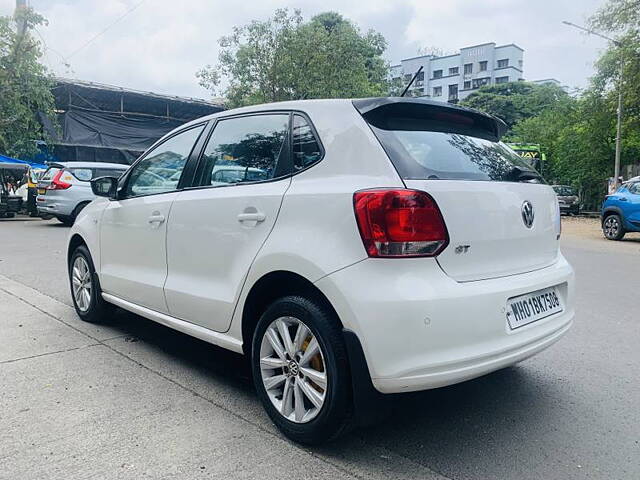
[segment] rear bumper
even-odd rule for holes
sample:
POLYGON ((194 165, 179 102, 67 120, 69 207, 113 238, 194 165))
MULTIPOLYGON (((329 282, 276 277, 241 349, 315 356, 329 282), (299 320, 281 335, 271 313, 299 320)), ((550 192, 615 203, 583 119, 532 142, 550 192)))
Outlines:
POLYGON ((372 383, 377 390, 383 393, 405 392, 435 388, 468 380, 517 363, 545 349, 567 332, 573 322, 573 271, 564 258, 560 256, 553 265, 537 271, 494 279, 461 283, 453 280, 442 271, 434 259, 368 259, 323 278, 316 283, 333 304, 345 327, 356 334, 361 343, 372 383), (565 307, 563 312, 514 330, 509 329, 506 319, 506 303, 509 298, 557 285, 565 307))
POLYGON ((54 197, 54 195, 38 195, 36 198, 36 206, 39 214, 52 215, 65 217, 71 215, 71 213, 75 207, 75 202, 67 200, 63 198, 54 197))

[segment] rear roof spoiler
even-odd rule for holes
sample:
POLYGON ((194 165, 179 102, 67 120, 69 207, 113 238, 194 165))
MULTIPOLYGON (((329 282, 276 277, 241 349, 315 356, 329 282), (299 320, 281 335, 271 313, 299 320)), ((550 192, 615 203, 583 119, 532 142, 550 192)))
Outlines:
POLYGON ((429 130, 463 134, 479 137, 498 142, 507 130, 507 126, 504 121, 494 116, 472 109, 422 98, 408 97, 381 97, 352 100, 354 106, 367 122, 377 127, 384 129, 390 118, 413 118, 427 123, 429 130))

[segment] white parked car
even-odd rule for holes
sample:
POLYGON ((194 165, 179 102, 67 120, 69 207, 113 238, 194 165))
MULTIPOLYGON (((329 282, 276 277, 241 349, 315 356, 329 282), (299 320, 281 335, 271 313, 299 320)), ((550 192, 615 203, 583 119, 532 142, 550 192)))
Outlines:
POLYGON ((468 380, 520 362, 553 344, 570 328, 573 318, 573 270, 559 251, 560 217, 555 192, 499 139, 505 127, 500 120, 476 111, 415 98, 381 98, 356 100, 311 100, 262 105, 217 113, 180 127, 153 145, 119 181, 114 178, 93 179, 94 192, 104 197, 88 205, 78 217, 69 237, 68 262, 73 299, 78 315, 86 321, 104 320, 115 305, 204 340, 250 357, 257 393, 271 419, 290 439, 309 444, 331 440, 372 412, 370 401, 384 394, 430 389, 468 380))

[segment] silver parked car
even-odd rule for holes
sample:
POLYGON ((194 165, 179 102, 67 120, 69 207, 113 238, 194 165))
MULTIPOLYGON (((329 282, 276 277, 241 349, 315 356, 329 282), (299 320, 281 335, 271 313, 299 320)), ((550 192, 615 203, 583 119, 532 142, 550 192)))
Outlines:
POLYGON ((92 191, 90 181, 94 178, 105 176, 120 177, 130 166, 120 164, 96 162, 67 162, 65 163, 53 163, 38 181, 36 201, 39 215, 47 219, 53 216, 66 225, 72 225, 80 211, 96 197, 92 191))

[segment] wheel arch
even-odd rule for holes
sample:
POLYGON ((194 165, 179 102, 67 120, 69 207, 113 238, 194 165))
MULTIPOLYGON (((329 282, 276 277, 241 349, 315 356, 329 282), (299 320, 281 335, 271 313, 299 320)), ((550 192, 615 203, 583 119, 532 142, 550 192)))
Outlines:
POLYGON ((343 325, 334 307, 322 291, 309 280, 300 274, 285 270, 278 270, 267 273, 258 279, 251 287, 244 301, 241 318, 242 322, 241 328, 243 343, 243 349, 246 356, 250 354, 252 334, 263 311, 274 301, 278 298, 289 295, 299 295, 315 299, 331 310, 342 330, 343 325))
POLYGON ((624 224, 624 216, 622 210, 618 207, 612 206, 604 209, 602 213, 601 220, 601 224, 603 224, 605 219, 609 216, 613 214, 616 214, 620 216, 624 224))
POLYGON ((74 233, 70 239, 69 239, 67 251, 67 265, 71 258, 71 256, 75 250, 78 246, 83 245, 90 250, 88 244, 80 234, 74 233))

